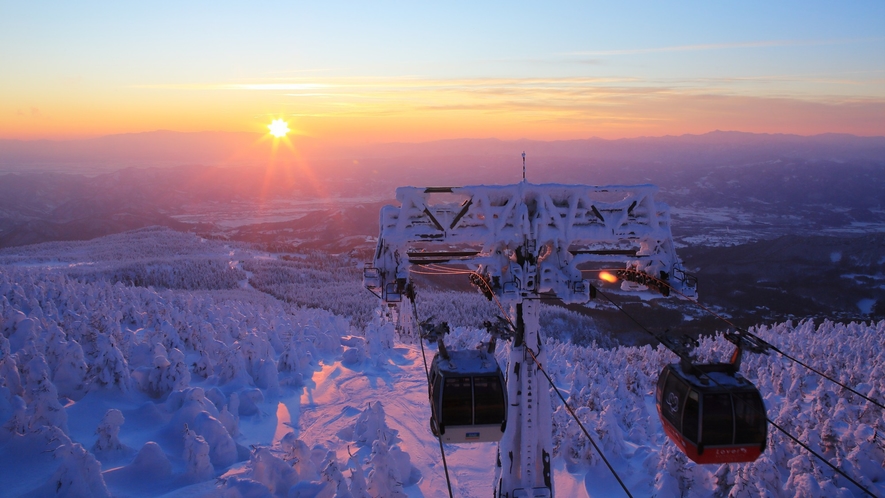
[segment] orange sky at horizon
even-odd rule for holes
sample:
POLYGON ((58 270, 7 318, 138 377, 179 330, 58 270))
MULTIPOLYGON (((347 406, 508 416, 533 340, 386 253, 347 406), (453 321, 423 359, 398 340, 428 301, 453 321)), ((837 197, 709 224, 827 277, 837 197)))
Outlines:
POLYGON ((274 119, 285 119, 294 133, 329 141, 345 143, 414 142, 458 138, 536 139, 541 140, 600 138, 610 139, 704 133, 717 130, 808 135, 833 132, 865 136, 885 134, 885 101, 866 97, 829 99, 740 95, 675 88, 642 86, 621 82, 563 79, 536 81, 393 81, 250 84, 154 87, 127 87, 112 95, 91 93, 85 89, 75 98, 48 100, 40 107, 8 109, 0 120, 0 138, 29 140, 40 139, 66 140, 164 129, 183 132, 222 131, 267 132, 267 125, 274 119))
POLYGON ((294 134, 342 144, 428 141, 461 138, 535 139, 544 140, 701 134, 716 130, 807 135, 830 133, 885 136, 885 40, 881 28, 885 4, 872 0, 836 4, 822 0, 665 3, 641 0, 632 5, 597 2, 503 5, 491 3, 411 4, 308 3, 271 1, 252 4, 226 1, 110 3, 88 1, 45 6, 38 3, 4 2, 0 19, 0 139, 75 139, 160 130, 265 132, 272 119, 286 119, 294 134))

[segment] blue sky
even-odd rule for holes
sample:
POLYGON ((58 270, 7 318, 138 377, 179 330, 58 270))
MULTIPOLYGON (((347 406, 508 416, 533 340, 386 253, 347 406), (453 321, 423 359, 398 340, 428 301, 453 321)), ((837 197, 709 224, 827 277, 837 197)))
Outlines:
MULTIPOLYGON (((579 105, 590 105, 589 92, 616 87, 628 121, 641 114, 629 106, 629 92, 654 88, 659 101, 666 92, 731 98, 776 99, 830 106, 871 104, 852 129, 881 133, 885 74, 885 2, 608 2, 508 3, 284 2, 4 2, 0 2, 0 66, 5 74, 0 85, 0 137, 17 135, 16 128, 40 135, 39 129, 25 122, 29 115, 55 119, 45 133, 82 135, 139 130, 139 115, 146 129, 165 123, 175 130, 175 109, 209 116, 204 124, 190 117, 178 121, 189 131, 221 122, 225 130, 271 114, 287 116, 310 128, 308 121, 339 115, 348 106, 359 109, 361 118, 408 107, 411 114, 402 120, 420 124, 435 118, 420 113, 427 109, 475 109, 494 128, 488 112, 511 112, 527 101, 549 102, 548 110, 528 121, 548 121, 565 103, 549 101, 551 91, 580 84, 579 105), (482 108, 474 92, 459 97, 451 82, 480 84, 496 97, 482 108), (543 95, 525 89, 526 79, 557 82, 543 95), (90 126, 77 133, 74 121, 93 108, 90 126), (228 93, 256 84, 263 85, 248 98, 228 93), (239 114, 227 116, 216 109, 224 104, 237 108, 239 114), (326 88, 323 98, 311 100, 310 88, 326 88), (129 120, 113 112, 123 106, 131 109, 129 120), (295 94, 270 84, 294 85, 295 94), (520 96, 505 102, 499 97, 504 94, 520 96), (425 89, 446 86, 445 94, 425 89)), ((663 105, 648 118, 658 120, 683 104, 663 105)), ((597 107, 592 115, 568 114, 577 121, 588 122, 601 115, 597 107)), ((674 133, 698 120, 696 116, 684 118, 674 133)), ((842 108, 839 120, 851 120, 851 113, 842 108)), ((597 124, 619 118, 613 113, 597 124)))

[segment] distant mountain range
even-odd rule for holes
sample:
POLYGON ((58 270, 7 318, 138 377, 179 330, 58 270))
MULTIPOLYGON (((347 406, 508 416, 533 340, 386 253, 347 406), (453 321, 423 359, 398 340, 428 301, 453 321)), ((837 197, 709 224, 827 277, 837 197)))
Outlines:
POLYGON ((374 167, 388 164, 397 167, 406 162, 423 171, 442 168, 464 174, 478 165, 493 169, 505 166, 517 177, 521 174, 519 153, 527 151, 530 175, 541 177, 539 173, 551 165, 578 162, 650 163, 686 166, 706 166, 760 161, 771 157, 812 160, 881 160, 885 155, 885 137, 863 137, 841 134, 807 136, 714 131, 706 134, 606 140, 597 138, 557 141, 474 139, 445 140, 420 143, 392 143, 356 146, 342 146, 307 137, 293 136, 290 140, 277 142, 265 135, 241 132, 194 132, 153 131, 79 140, 53 141, 0 140, 0 171, 58 171, 99 172, 131 167, 196 165, 231 166, 258 166, 273 163, 332 161, 346 168, 367 160, 374 167))
MULTIPOLYGON (((885 316, 885 259, 881 258, 885 224, 885 137, 826 135, 808 137, 721 132, 695 136, 547 142, 529 141, 463 140, 337 148, 306 139, 293 140, 291 148, 278 142, 276 156, 268 156, 273 144, 252 134, 154 132, 69 142, 30 142, 0 141, 0 248, 56 240, 82 240, 154 225, 198 233, 205 237, 254 242, 269 250, 283 252, 314 250, 352 254, 366 261, 374 247, 380 205, 394 201, 395 188, 402 185, 508 184, 522 180, 521 151, 527 151, 527 179, 533 183, 656 184, 661 190, 657 197, 671 205, 672 229, 687 267, 700 275, 702 296, 746 324, 808 316, 824 316, 849 320, 885 316)), ((686 325, 677 310, 657 309, 656 324, 679 326, 687 332, 703 332, 719 325, 700 318, 686 325)), ((617 325, 615 313, 606 319, 617 325)))
POLYGON ((377 232, 375 209, 381 202, 392 200, 397 185, 514 184, 522 179, 521 151, 527 151, 528 180, 537 183, 633 184, 650 182, 661 187, 660 198, 674 206, 674 232, 685 244, 718 245, 773 238, 789 233, 811 235, 823 230, 846 229, 861 234, 885 223, 885 138, 830 134, 811 137, 723 132, 684 136, 609 140, 536 141, 460 140, 337 148, 300 138, 286 145, 277 142, 277 155, 262 162, 257 151, 274 145, 250 133, 181 133, 162 131, 65 142, 0 141, 0 247, 52 240, 83 239, 155 224, 253 240, 342 248, 377 232), (330 231, 317 219, 329 217, 340 229, 330 231))

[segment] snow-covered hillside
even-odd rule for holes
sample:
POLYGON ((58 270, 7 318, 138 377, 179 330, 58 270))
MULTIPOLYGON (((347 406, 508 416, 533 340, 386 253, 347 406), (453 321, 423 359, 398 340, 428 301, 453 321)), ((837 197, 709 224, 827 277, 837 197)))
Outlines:
MULTIPOLYGON (((87 242, 45 244, 0 252, 0 496, 42 496, 447 496, 438 445, 428 429, 429 411, 421 350, 408 340, 400 341, 343 276, 357 268, 316 254, 286 258, 163 229, 146 229, 87 242), (304 290, 325 288, 326 295, 304 290)), ((860 496, 864 493, 770 427, 768 449, 756 463, 707 466, 691 464, 664 436, 654 407, 653 390, 659 369, 676 358, 665 349, 583 346, 548 338, 548 371, 634 496, 860 496)), ((741 370, 760 387, 771 419, 814 448, 879 497, 885 494, 885 412, 781 357, 749 355, 741 370)), ((885 400, 885 322, 847 325, 803 322, 758 327, 754 333, 874 399, 885 400)), ((557 398, 550 397, 554 408, 554 477, 557 496, 623 496, 623 491, 557 398)), ((480 296, 428 291, 420 304, 422 316, 446 316, 455 326, 450 347, 473 347, 483 338, 477 324, 497 311, 480 296)), ((491 495, 496 445, 480 444, 445 447, 455 496, 491 495)), ((550 308, 545 321, 550 336, 595 338, 589 318, 550 308)), ((726 359, 733 346, 718 337, 702 340, 697 352, 700 360, 726 359)))

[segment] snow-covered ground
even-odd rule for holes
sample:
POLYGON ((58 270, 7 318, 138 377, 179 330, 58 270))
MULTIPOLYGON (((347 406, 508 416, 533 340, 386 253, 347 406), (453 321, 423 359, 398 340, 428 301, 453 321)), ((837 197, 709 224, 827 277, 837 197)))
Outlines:
POLYGON ((173 215, 172 218, 185 223, 196 224, 213 224, 222 229, 236 228, 261 223, 271 223, 289 221, 299 219, 312 212, 320 210, 349 208, 367 203, 375 203, 386 199, 382 196, 363 196, 361 197, 334 197, 301 199, 297 198, 286 198, 264 199, 260 201, 248 201, 240 200, 228 202, 208 201, 188 205, 188 214, 173 215))
MULTIPOLYGON (((347 317, 277 299, 250 286, 250 261, 272 256, 165 230, 150 229, 84 243, 52 244, 0 251, 0 495, 5 496, 447 496, 438 443, 431 435, 423 359, 417 344, 395 337, 392 327, 378 318, 358 327, 347 317)), ((653 388, 659 371, 675 357, 662 348, 585 348, 548 339, 548 371, 634 496, 863 496, 861 491, 770 427, 768 450, 755 463, 700 467, 687 460, 664 436, 654 407, 653 388)), ((883 411, 779 356, 747 355, 742 370, 762 391, 770 417, 879 496, 885 496, 885 419, 883 411)), ((880 402, 885 398, 885 322, 848 325, 804 322, 758 327, 756 334, 880 402)), ((624 496, 616 481, 559 401, 553 397, 554 477, 557 496, 624 496)), ((455 496, 491 496, 496 445, 445 446, 455 496)), ((700 360, 725 359, 733 346, 720 337, 702 340, 696 354, 700 360)), ((452 347, 473 347, 483 336, 478 329, 456 326, 449 341, 452 347)))

